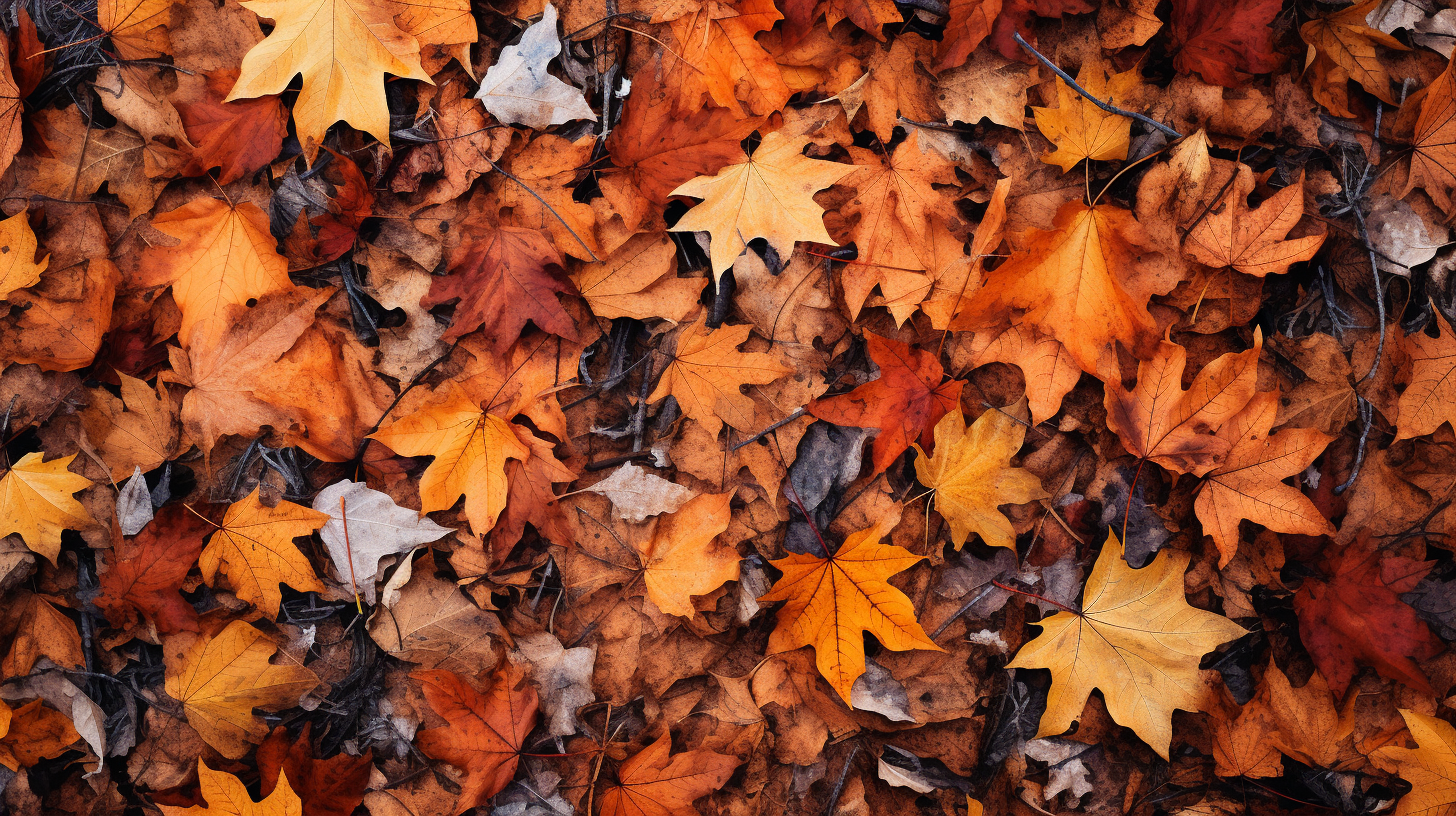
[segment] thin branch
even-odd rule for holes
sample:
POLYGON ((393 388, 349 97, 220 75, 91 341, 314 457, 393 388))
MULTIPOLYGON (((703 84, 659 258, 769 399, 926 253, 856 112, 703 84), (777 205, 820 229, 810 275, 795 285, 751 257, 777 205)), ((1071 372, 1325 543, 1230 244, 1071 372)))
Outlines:
POLYGON ((761 431, 729 447, 729 453, 736 452, 736 451, 801 417, 805 415, 805 410, 801 407, 782 419, 770 425, 761 431))
POLYGON ((1180 139, 1184 136, 1176 130, 1143 114, 1122 109, 1098 99, 1082 87, 1068 74, 1027 42, 1018 31, 1014 36, 1015 41, 1082 96, 1105 111, 1133 119, 1148 125, 1175 139, 1180 139))

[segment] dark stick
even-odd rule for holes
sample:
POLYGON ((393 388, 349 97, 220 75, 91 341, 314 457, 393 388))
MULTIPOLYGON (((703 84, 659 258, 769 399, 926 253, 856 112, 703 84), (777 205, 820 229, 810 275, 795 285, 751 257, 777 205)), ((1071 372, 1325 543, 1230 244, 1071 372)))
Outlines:
POLYGON ((761 431, 733 445, 729 449, 730 453, 735 452, 741 448, 761 438, 783 426, 805 415, 805 410, 801 407, 796 410, 784 418, 772 424, 761 431))
POLYGON ((1116 107, 1097 98, 1084 89, 1068 74, 1027 42, 1019 32, 1014 35, 1016 42, 1052 71, 1082 96, 1105 111, 1137 120, 1154 128, 1175 139, 1180 139, 1184 136, 1174 129, 1145 115, 1116 107))

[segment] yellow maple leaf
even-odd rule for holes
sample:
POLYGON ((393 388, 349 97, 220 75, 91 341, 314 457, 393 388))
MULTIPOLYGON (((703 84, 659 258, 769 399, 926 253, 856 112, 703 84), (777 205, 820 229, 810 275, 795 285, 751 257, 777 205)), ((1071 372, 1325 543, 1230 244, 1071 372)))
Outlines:
POLYGON ((749 338, 751 325, 723 326, 715 330, 707 329, 705 312, 698 320, 680 330, 675 351, 648 401, 655 402, 670 395, 676 398, 684 414, 700 423, 716 438, 725 420, 732 427, 743 430, 752 426, 754 409, 752 399, 740 392, 740 387, 746 384, 765 384, 794 371, 769 354, 740 352, 736 349, 749 338))
POLYGON ((194 333, 203 332, 212 340, 227 330, 229 306, 242 305, 271 293, 294 289, 288 275, 288 261, 276 251, 277 240, 269 232, 268 215, 249 201, 237 205, 204 196, 153 219, 152 226, 181 242, 178 246, 152 248, 144 255, 144 263, 164 282, 172 285, 173 298, 183 314, 178 336, 185 349, 201 339, 194 333))
POLYGON ((848 705, 855 680, 865 672, 864 632, 871 632, 884 647, 896 651, 915 649, 942 651, 922 630, 909 597, 886 581, 892 575, 904 571, 923 559, 901 547, 878 543, 899 520, 897 516, 882 518, 877 525, 854 533, 828 558, 795 553, 771 562, 783 575, 760 602, 788 601, 777 613, 775 629, 767 645, 770 655, 813 645, 818 669, 848 705))
POLYGON ((1456 332, 1440 311, 1436 309, 1435 314, 1439 335, 1434 339, 1419 331, 1403 337, 1402 346, 1410 362, 1409 386, 1399 395, 1396 441, 1434 433, 1444 422, 1456 427, 1456 376, 1452 376, 1456 368, 1456 332))
POLYGON ((1134 571, 1124 560, 1122 543, 1110 532, 1086 585, 1081 612, 1059 611, 1037 623, 1043 633, 1022 647, 1008 667, 1051 669, 1052 685, 1037 736, 1063 733, 1080 715, 1091 690, 1100 688, 1113 721, 1130 728, 1165 760, 1169 756, 1173 710, 1200 711, 1210 706, 1210 688, 1198 674, 1201 657, 1226 642, 1246 634, 1244 629, 1225 617, 1189 606, 1184 595, 1184 574, 1190 557, 1186 553, 1163 551, 1148 566, 1134 571))
POLYGON ((55 563, 60 550, 61 532, 65 529, 82 529, 92 526, 93 522, 81 504, 71 495, 92 485, 89 479, 69 471, 68 467, 75 458, 75 454, 44 462, 41 452, 32 452, 21 458, 0 479, 0 536, 18 533, 28 548, 55 563))
POLYGON ((444 402, 427 406, 382 428, 370 436, 402 455, 436 457, 420 478, 421 511, 425 513, 449 509, 464 495, 464 510, 473 532, 481 536, 492 528, 506 503, 509 488, 505 468, 507 459, 527 460, 531 452, 513 432, 511 424, 499 416, 488 413, 461 390, 451 386, 444 402))
POLYGON ((299 73, 304 79, 292 112, 306 158, 312 161, 328 127, 340 119, 389 145, 389 115, 384 89, 383 74, 432 82, 420 63, 419 42, 395 24, 396 7, 386 0, 245 0, 244 7, 275 24, 273 31, 245 55, 239 77, 225 101, 282 93, 299 73))
POLYGON ((270 729, 253 714, 253 708, 274 709, 296 706, 301 696, 319 683, 317 676, 307 668, 291 663, 276 665, 269 662, 277 646, 260 631, 244 621, 233 621, 213 637, 193 637, 179 648, 164 649, 165 692, 181 704, 189 722, 206 743, 231 760, 243 757, 253 743, 260 742, 270 729))
POLYGON ((692 617, 697 613, 690 598, 711 593, 726 582, 739 579, 740 557, 733 547, 714 543, 719 535, 727 529, 730 519, 729 503, 734 493, 730 491, 722 494, 705 494, 694 497, 676 511, 659 519, 651 539, 644 542, 635 542, 644 566, 643 579, 648 598, 663 612, 684 617, 692 617))
POLYGON ((32 286, 39 282, 42 274, 48 266, 49 255, 36 262, 37 239, 29 224, 27 211, 22 211, 0 222, 0 301, 9 296, 14 291, 32 286))
POLYGON ((280 501, 276 507, 266 507, 259 499, 259 491, 256 487, 251 494, 229 507, 222 522, 201 554, 198 563, 204 580, 210 585, 216 585, 218 573, 225 573, 229 585, 238 598, 256 605, 268 613, 269 619, 277 617, 282 599, 280 581, 299 591, 326 591, 306 556, 293 542, 294 538, 308 535, 329 521, 330 515, 287 501, 280 501))
POLYGON ((1401 708, 1400 713, 1417 745, 1415 749, 1390 746, 1380 748, 1375 753, 1378 757, 1397 763, 1399 776, 1413 786, 1411 792, 1400 798, 1393 816, 1445 816, 1456 811, 1456 728, 1441 719, 1401 708))
POLYGON ((241 780, 232 774, 214 770, 199 758, 197 762, 199 789, 204 805, 187 808, 158 804, 164 816, 303 816, 302 799, 293 791, 285 770, 279 769, 277 783, 271 793, 259 802, 254 802, 241 780))
POLYGON ((928 457, 917 443, 916 475, 921 483, 935 491, 935 506, 951 525, 951 539, 959 550, 972 532, 977 533, 987 545, 1015 549, 1015 533, 1010 521, 997 507, 1006 504, 1021 504, 1048 496, 1037 477, 1028 470, 1010 465, 1010 460, 1023 445, 1026 427, 1001 410, 987 410, 968 427, 959 411, 948 412, 935 426, 935 454, 928 457))
MULTIPOLYGON (((1041 161, 1060 166, 1065 173, 1082 160, 1125 160, 1129 146, 1131 118, 1105 111, 1075 91, 1062 79, 1056 78, 1058 108, 1032 108, 1038 128, 1056 147, 1055 151, 1041 157, 1041 161)), ((1101 67, 1086 65, 1078 74, 1077 81, 1094 96, 1118 107, 1125 106, 1140 81, 1137 68, 1109 76, 1101 67)))
POLYGON ((726 166, 714 176, 699 176, 677 187, 671 194, 705 199, 671 227, 671 231, 706 231, 711 235, 710 259, 715 278, 721 276, 754 238, 765 238, 783 259, 791 256, 794 241, 804 240, 834 245, 823 224, 823 209, 813 201, 813 195, 857 169, 851 165, 811 159, 802 154, 809 137, 789 137, 777 132, 768 135, 746 161, 726 166))

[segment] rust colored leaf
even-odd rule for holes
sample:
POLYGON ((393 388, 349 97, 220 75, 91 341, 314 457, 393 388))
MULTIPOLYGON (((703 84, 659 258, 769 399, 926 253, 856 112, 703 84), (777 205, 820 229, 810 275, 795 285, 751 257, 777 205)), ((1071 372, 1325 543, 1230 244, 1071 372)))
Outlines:
POLYGON ((410 675, 422 684, 424 696, 431 708, 449 723, 448 727, 428 729, 417 735, 417 745, 426 755, 457 767, 467 774, 453 812, 458 814, 480 805, 503 789, 513 779, 526 736, 536 724, 538 705, 537 691, 526 680, 524 671, 507 662, 492 675, 490 692, 480 694, 459 675, 447 670, 419 670, 410 675))

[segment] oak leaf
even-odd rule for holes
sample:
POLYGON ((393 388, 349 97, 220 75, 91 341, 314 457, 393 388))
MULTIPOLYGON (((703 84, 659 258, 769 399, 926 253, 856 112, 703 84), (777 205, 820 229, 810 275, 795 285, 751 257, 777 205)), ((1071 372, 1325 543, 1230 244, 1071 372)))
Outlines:
POLYGON ((265 799, 277 791, 288 787, 296 790, 304 813, 308 816, 350 816, 362 801, 372 768, 372 752, 366 750, 362 756, 353 756, 342 752, 328 759, 318 759, 314 757, 310 739, 312 722, 305 722, 296 740, 289 740, 287 729, 282 726, 276 727, 258 748, 255 757, 260 775, 260 792, 265 799))
POLYGON ((770 354, 738 351, 738 347, 746 341, 752 329, 750 325, 722 326, 717 329, 706 328, 706 312, 693 323, 678 329, 675 347, 656 387, 647 400, 651 403, 673 395, 685 415, 702 425, 715 438, 725 422, 735 429, 749 430, 753 423, 753 400, 739 390, 745 385, 769 383, 794 371, 770 354))
POLYGON ((1080 715, 1093 688, 1101 690, 1112 720, 1129 728, 1165 759, 1169 754, 1173 710, 1206 711, 1211 704, 1210 689, 1199 675, 1200 658, 1221 644, 1245 634, 1245 630, 1225 617, 1189 606, 1184 595, 1184 577, 1189 555, 1170 551, 1160 552, 1148 566, 1133 571, 1124 560, 1122 545, 1111 530, 1084 589, 1081 612, 1059 611, 1039 621, 1042 632, 1019 650, 1009 667, 1051 669, 1052 685, 1037 736, 1064 733, 1080 715))
POLYGON ((320 681, 312 671, 295 664, 274 664, 269 661, 277 647, 262 632, 245 622, 234 620, 215 635, 195 638, 177 650, 164 652, 166 668, 165 690, 169 696, 181 703, 188 721, 211 747, 230 760, 240 758, 268 734, 268 727, 252 713, 254 708, 274 709, 292 707, 320 681))
POLYGON ((1456 377, 1451 376, 1456 367, 1456 332, 1440 311, 1436 309, 1435 318, 1440 334, 1434 339, 1419 331, 1405 336, 1401 342, 1409 362, 1409 383, 1400 396, 1398 405, 1397 440, 1432 434, 1444 423, 1456 424, 1456 377))
POLYGON ((1290 264, 1309 260, 1324 243, 1325 233, 1286 240, 1287 235, 1303 216, 1304 188, 1302 173, 1299 181, 1280 190, 1253 209, 1247 206, 1247 198, 1254 187, 1252 169, 1240 163, 1233 182, 1224 197, 1209 209, 1186 236, 1183 247, 1185 254, 1193 260, 1211 267, 1230 267, 1240 272, 1260 277, 1288 272, 1290 264))
POLYGON ((1456 727, 1436 717, 1401 708, 1400 713, 1416 744, 1415 748, 1387 746, 1376 749, 1375 756, 1396 764, 1398 776, 1412 785, 1412 790, 1398 800, 1392 816, 1426 816, 1449 813, 1456 804, 1456 727))
POLYGON ((1267 73, 1278 67, 1279 59, 1274 49, 1274 31, 1270 26, 1282 7, 1282 0, 1174 0, 1169 27, 1175 69, 1181 73, 1198 73, 1205 82, 1234 88, 1255 74, 1267 73))
POLYGON ((1060 341, 1085 372, 1095 373, 1103 351, 1117 340, 1139 355, 1151 355, 1159 333, 1146 305, 1153 294, 1165 294, 1177 285, 1174 272, 1149 265, 1142 256, 1147 252, 1147 236, 1129 211, 1105 205, 1090 207, 1073 200, 1058 208, 1052 231, 1033 229, 1014 237, 1012 258, 987 275, 985 284, 967 303, 966 313, 984 321, 993 315, 999 323, 1008 309, 1026 311, 1021 321, 1060 341))
POLYGON ((822 420, 845 426, 875 428, 879 431, 872 444, 872 461, 876 475, 884 471, 918 439, 928 444, 932 442, 931 431, 944 415, 957 408, 964 380, 944 380, 944 370, 934 354, 898 341, 865 333, 866 345, 870 358, 879 370, 878 378, 846 394, 814 400, 808 407, 807 412, 822 420))
MULTIPOLYGON (((1043 162, 1060 166, 1065 173, 1082 160, 1122 160, 1127 158, 1132 120, 1125 116, 1107 112, 1075 91, 1058 76, 1056 83, 1058 106, 1054 108, 1032 107, 1038 128, 1055 147, 1055 151, 1042 157, 1043 162)), ((1140 82, 1140 72, 1137 68, 1111 75, 1098 66, 1088 64, 1078 73, 1078 83, 1094 96, 1118 107, 1126 107, 1140 82)))
POLYGON ((734 490, 721 494, 705 494, 694 497, 677 510, 658 519, 651 540, 635 542, 643 565, 643 581, 648 598, 664 613, 690 618, 696 614, 691 597, 709 594, 728 581, 739 580, 740 560, 736 548, 717 540, 730 524, 730 503, 734 490))
POLYGON ((239 78, 225 101, 283 93, 297 74, 303 77, 302 89, 292 107, 295 124, 305 155, 311 161, 316 154, 328 127, 341 119, 388 145, 390 130, 383 76, 386 72, 402 78, 431 81, 420 64, 418 40, 395 25, 396 6, 386 0, 246 0, 244 7, 275 24, 266 39, 249 50, 242 62, 239 78))
POLYGON ((1230 443, 1225 460, 1208 473, 1195 502, 1195 513, 1220 552, 1219 567, 1227 566, 1239 546, 1239 520, 1247 519, 1277 532, 1310 535, 1333 535, 1335 529, 1301 490, 1284 483, 1284 479, 1304 473, 1333 438, 1313 429, 1293 428, 1270 435, 1280 405, 1278 392, 1260 393, 1219 429, 1217 436, 1230 443))
POLYGON ((227 584, 239 599, 252 603, 267 613, 270 620, 278 615, 282 597, 281 582, 300 592, 325 591, 308 558, 293 542, 295 538, 309 535, 329 521, 330 516, 287 501, 279 501, 275 507, 266 507, 260 500, 256 486, 248 496, 230 506, 197 561, 203 578, 210 585, 217 586, 219 573, 227 575, 227 584))
POLYGON ((1337 698, 1343 698, 1357 670, 1357 662, 1371 666, 1382 675, 1425 693, 1430 693, 1431 684, 1416 662, 1433 657, 1445 647, 1414 609, 1401 600, 1400 594, 1412 591, 1435 563, 1381 551, 1364 531, 1346 545, 1325 557, 1323 567, 1326 577, 1309 577, 1294 595, 1293 604, 1299 620, 1300 639, 1337 698))
POLYGON ((399 507, 388 494, 368 488, 364 483, 344 480, 321 489, 313 501, 313 509, 329 517, 318 532, 328 551, 340 581, 349 580, 352 589, 371 605, 375 602, 375 583, 381 558, 392 555, 407 555, 420 545, 440 539, 452 531, 410 509, 399 507))
POLYGON ((1367 25, 1366 18, 1378 4, 1380 0, 1366 0, 1309 21, 1301 26, 1300 34, 1311 51, 1306 71, 1314 73, 1311 89, 1316 99, 1338 116, 1350 117, 1355 115, 1349 110, 1346 83, 1352 79, 1387 104, 1396 105, 1397 101, 1391 90, 1392 77, 1377 53, 1377 46, 1401 50, 1409 50, 1402 42, 1388 34, 1367 25))
POLYGON ((778 130, 766 136, 748 160, 727 166, 713 176, 699 176, 677 187, 671 193, 705 199, 669 229, 678 232, 705 231, 710 234, 710 263, 716 279, 726 272, 752 239, 763 238, 784 258, 790 257, 795 240, 834 244, 823 224, 823 210, 812 198, 814 193, 832 185, 856 170, 855 166, 807 158, 801 153, 809 138, 785 136, 778 130))
POLYGON ((82 505, 73 498, 73 494, 93 485, 89 479, 68 470, 76 454, 45 462, 41 452, 32 452, 15 461, 0 479, 0 535, 18 534, 28 548, 56 564, 60 551, 62 530, 68 529, 80 530, 90 528, 94 523, 82 505))
POLYGON ((473 531, 480 536, 491 529, 505 506, 508 487, 505 472, 506 459, 526 460, 530 451, 515 435, 509 422, 484 410, 460 389, 450 385, 445 400, 425 407, 385 426, 370 436, 400 454, 408 456, 434 456, 434 460, 421 476, 419 488, 423 513, 449 509, 464 495, 464 511, 473 531))
POLYGON ((547 235, 537 230, 469 222, 462 226, 465 238, 450 258, 450 275, 433 278, 429 293, 420 301, 424 309, 458 299, 453 323, 441 338, 449 341, 482 327, 500 353, 517 340, 529 320, 542 330, 573 340, 577 336, 575 323, 558 302, 557 294, 573 294, 573 285, 561 269, 562 260, 547 235))
POLYGON ((0 222, 0 301, 17 290, 31 287, 38 283, 49 262, 49 254, 37 262, 35 258, 38 243, 28 219, 29 212, 23 210, 0 222))
POLYGON ((192 807, 180 807, 164 804, 159 805, 164 816, 304 816, 303 802, 285 777, 281 777, 260 802, 254 802, 246 787, 238 777, 223 771, 213 770, 199 757, 197 765, 199 792, 205 804, 192 807))
POLYGON ((198 617, 194 607, 179 594, 182 584, 201 552, 203 538, 213 527, 204 519, 180 505, 167 505, 160 509, 152 520, 137 536, 120 540, 104 558, 108 568, 99 575, 100 592, 95 602, 114 628, 131 629, 137 624, 139 615, 149 621, 158 634, 167 635, 182 631, 198 631, 198 617))
POLYGON ((171 285, 173 296, 183 315, 178 335, 184 349, 200 342, 213 342, 228 330, 231 306, 241 306, 275 292, 286 292, 295 288, 288 276, 288 261, 276 252, 277 239, 270 234, 268 216, 252 202, 232 203, 204 196, 152 219, 152 227, 181 242, 174 247, 152 248, 143 258, 153 282, 171 285))
POLYGON ((1456 187, 1456 112, 1456 51, 1451 62, 1425 89, 1411 139, 1410 167, 1403 197, 1416 187, 1422 187, 1443 210, 1450 211, 1452 206, 1451 193, 1456 187))
POLYGON ((487 71, 475 96, 496 119, 505 124, 519 124, 537 130, 579 119, 596 120, 581 91, 548 73, 547 65, 560 54, 562 46, 557 30, 557 12, 551 2, 546 2, 542 18, 524 31, 519 42, 502 49, 496 61, 487 71))
POLYGON ((416 743, 424 754, 459 768, 466 774, 454 812, 458 814, 480 805, 507 786, 514 776, 526 736, 536 724, 538 704, 537 692, 520 669, 508 663, 493 674, 490 691, 482 696, 459 675, 445 670, 422 670, 412 673, 411 677, 421 682, 425 698, 432 709, 449 723, 447 727, 427 729, 417 734, 416 743))
POLYGON ((1122 386, 1116 371, 1104 372, 1107 426, 1117 434, 1129 452, 1178 473, 1206 474, 1222 463, 1232 444, 1229 438, 1215 434, 1254 397, 1258 358, 1262 345, 1262 332, 1256 327, 1253 348, 1243 352, 1229 352, 1208 363, 1185 392, 1182 385, 1187 353, 1183 347, 1167 341, 1161 342, 1151 360, 1139 362, 1136 385, 1129 391, 1122 386))
POLYGON ((1025 425, 1002 410, 990 409, 968 426, 958 411, 947 413, 935 427, 935 451, 930 457, 917 445, 916 474, 921 483, 935 491, 935 507, 950 523, 952 541, 959 550, 973 531, 988 545, 1015 549, 1015 532, 1009 519, 998 509, 999 505, 1028 503, 1048 496, 1037 477, 1025 469, 1011 466, 1010 460, 1020 449, 1025 439, 1025 425))
POLYGON ((876 525, 853 533, 828 558, 794 553, 770 563, 783 574, 768 593, 758 598, 762 602, 788 601, 777 613, 775 629, 769 639, 767 652, 773 654, 812 645, 820 673, 849 707, 853 682, 865 672, 864 631, 873 634, 883 647, 896 651, 915 649, 942 651, 920 626, 910 599, 886 579, 911 567, 924 558, 898 546, 879 543, 899 518, 882 517, 876 525))
POLYGON ((606 787, 601 794, 601 816, 696 816, 693 801, 720 789, 742 762, 735 757, 704 749, 692 750, 670 756, 671 734, 667 731, 637 753, 623 761, 619 767, 617 784, 606 787))

